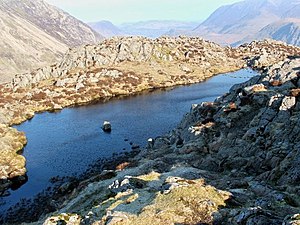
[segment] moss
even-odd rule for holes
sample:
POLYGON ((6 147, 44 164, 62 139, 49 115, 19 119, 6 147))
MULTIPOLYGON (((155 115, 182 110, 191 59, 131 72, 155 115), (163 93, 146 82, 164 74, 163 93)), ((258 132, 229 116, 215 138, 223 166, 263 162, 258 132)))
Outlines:
POLYGON ((125 203, 124 202, 124 200, 118 200, 116 201, 112 204, 111 205, 107 210, 113 210, 114 209, 121 204, 125 203))
POLYGON ((63 213, 55 216, 53 216, 46 220, 47 221, 43 224, 66 224, 79 225, 81 221, 81 217, 80 216, 76 214, 67 213, 63 213))
POLYGON ((144 175, 138 176, 137 178, 142 180, 145 181, 150 181, 159 180, 160 174, 156 172, 152 171, 151 173, 144 175))
POLYGON ((138 194, 134 194, 130 196, 126 199, 126 204, 129 204, 133 202, 139 198, 139 195, 138 194))

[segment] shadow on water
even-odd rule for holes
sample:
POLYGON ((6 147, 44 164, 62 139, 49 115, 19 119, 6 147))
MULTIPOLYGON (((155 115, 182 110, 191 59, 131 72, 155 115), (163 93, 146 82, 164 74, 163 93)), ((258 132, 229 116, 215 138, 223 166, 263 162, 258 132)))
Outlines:
MULTIPOLYGON (((11 179, 0 179, 0 185, 1 187, 7 185, 13 191, 15 191, 22 187, 28 180, 28 177, 26 173, 24 176, 18 176, 11 179)), ((4 190, 0 190, 2 192, 2 196, 6 197, 6 193, 8 197, 9 193, 10 192, 6 192, 5 188, 4 190)))

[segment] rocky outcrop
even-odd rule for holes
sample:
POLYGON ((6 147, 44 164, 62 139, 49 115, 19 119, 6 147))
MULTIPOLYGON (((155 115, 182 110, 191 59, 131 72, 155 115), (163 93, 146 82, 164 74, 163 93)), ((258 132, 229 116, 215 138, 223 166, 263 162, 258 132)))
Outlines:
POLYGON ((21 73, 28 72, 34 69, 45 66, 60 60, 69 47, 98 42, 102 37, 85 24, 61 10, 48 4, 42 0, 2 0, 0 3, 0 17, 1 21, 0 26, 1 30, 0 39, 0 83, 7 82, 17 73, 21 73))
POLYGON ((6 190, 12 183, 13 178, 15 183, 20 183, 26 180, 25 157, 20 154, 20 152, 23 148, 27 141, 24 133, 20 132, 13 128, 0 124, 0 147, 1 145, 0 153, 0 195, 2 196, 6 194, 6 190))
POLYGON ((300 59, 296 58, 275 64, 259 77, 255 77, 242 85, 235 85, 228 94, 218 99, 213 103, 204 103, 193 108, 188 116, 183 120, 178 128, 169 140, 178 136, 185 141, 183 147, 175 150, 181 154, 196 152, 200 155, 196 160, 189 162, 191 166, 223 176, 215 179, 210 182, 219 188, 232 192, 234 204, 239 207, 234 209, 229 207, 221 210, 215 215, 218 222, 222 224, 238 224, 242 223, 253 224, 281 224, 288 215, 299 212, 300 203, 298 198, 299 194, 299 142, 299 97, 298 93, 300 72, 300 59), (235 104, 234 108, 230 107, 235 104))
POLYGON ((298 47, 295 47, 291 45, 287 45, 287 44, 281 41, 276 41, 269 39, 262 41, 254 41, 241 45, 237 48, 241 58, 242 57, 247 61, 247 65, 254 69, 261 70, 266 67, 273 65, 285 59, 290 56, 295 56, 299 55, 298 47))
MULTIPOLYGON (((140 65, 145 66, 144 73, 155 72, 157 77, 167 75, 171 76, 171 72, 177 72, 183 75, 189 74, 190 77, 197 72, 203 74, 219 73, 218 69, 224 67, 224 62, 227 62, 228 67, 239 67, 243 66, 241 61, 236 58, 229 57, 225 49, 216 44, 204 40, 199 38, 161 38, 153 40, 141 37, 129 37, 125 38, 116 38, 105 40, 97 45, 89 45, 69 50, 66 54, 61 62, 38 70, 27 74, 17 75, 13 81, 15 87, 22 87, 39 82, 46 79, 61 77, 66 77, 67 74, 73 75, 80 70, 84 73, 88 73, 93 74, 93 71, 103 67, 113 67, 127 71, 130 63, 139 64, 132 68, 133 71, 140 65), (171 67, 168 71, 167 64, 171 67)), ((135 73, 142 70, 138 69, 135 73)))
MULTIPOLYGON (((151 145, 133 159, 139 165, 118 172, 116 177, 89 184, 86 188, 74 195, 54 216, 47 220, 45 224, 52 224, 48 221, 57 221, 57 214, 70 212, 75 213, 76 221, 87 224, 160 224, 167 221, 173 223, 196 224, 200 223, 213 224, 299 224, 299 218, 300 202, 299 198, 300 176, 299 128, 300 118, 299 92, 300 84, 300 58, 295 57, 277 63, 265 69, 261 76, 257 76, 242 84, 233 86, 230 92, 212 102, 193 106, 190 113, 186 115, 176 129, 165 136, 156 138, 151 140, 151 145)), ((69 216, 65 222, 71 222, 69 216)))
POLYGON ((32 72, 15 76, 12 83, 13 88, 29 86, 37 83, 43 80, 54 78, 79 75, 79 72, 93 75, 95 71, 100 68, 114 67, 120 70, 127 71, 129 66, 136 73, 141 73, 140 65, 143 65, 145 73, 156 73, 156 77, 163 75, 170 76, 176 72, 181 73, 183 77, 188 74, 190 78, 195 74, 199 73, 208 76, 226 71, 227 68, 242 68, 244 65, 244 59, 246 58, 253 61, 259 58, 258 65, 247 64, 256 68, 271 65, 286 58, 287 56, 299 54, 299 48, 285 44, 284 42, 270 40, 256 41, 241 46, 237 48, 226 47, 224 48, 212 42, 206 41, 200 38, 189 38, 185 37, 175 38, 164 37, 153 40, 141 37, 134 37, 118 38, 116 37, 102 42, 97 45, 88 45, 78 48, 70 49, 66 54, 61 62, 32 72), (135 66, 129 64, 131 63, 135 64, 135 66))

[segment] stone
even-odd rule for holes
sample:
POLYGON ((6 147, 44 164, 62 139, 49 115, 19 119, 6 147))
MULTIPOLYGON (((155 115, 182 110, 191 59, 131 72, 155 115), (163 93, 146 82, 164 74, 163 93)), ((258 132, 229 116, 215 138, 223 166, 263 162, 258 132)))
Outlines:
POLYGON ((290 96, 286 96, 282 101, 282 103, 279 109, 279 110, 284 111, 290 110, 291 108, 295 106, 296 102, 296 98, 291 96, 290 98, 290 96))
POLYGON ((62 106, 58 104, 54 104, 53 107, 54 110, 62 110, 64 108, 62 106))
POLYGON ((69 214, 63 213, 57 216, 53 216, 47 219, 43 224, 44 225, 64 225, 62 224, 69 225, 80 225, 81 223, 81 217, 79 215, 73 214, 69 214))
POLYGON ((107 133, 111 132, 112 128, 111 123, 107 121, 104 121, 103 126, 102 124, 102 128, 104 132, 109 132, 107 133))
POLYGON ((75 88, 77 92, 79 89, 80 91, 80 89, 85 87, 83 83, 77 83, 75 88))
POLYGON ((111 225, 118 224, 123 222, 123 223, 127 221, 128 219, 128 215, 127 217, 126 213, 116 211, 111 214, 110 212, 109 215, 107 217, 107 222, 104 224, 111 225))
POLYGON ((284 225, 300 225, 300 214, 297 214, 293 215, 289 215, 285 218, 283 223, 281 224, 284 225))
POLYGON ((150 138, 149 138, 147 142, 147 149, 149 150, 153 148, 154 144, 154 139, 150 138))
POLYGON ((238 108, 236 104, 234 102, 230 102, 225 108, 223 111, 227 113, 231 112, 235 112, 238 108))
POLYGON ((290 90, 290 94, 294 97, 299 97, 300 95, 300 88, 296 88, 298 89, 294 89, 290 90))
POLYGON ((184 65, 181 65, 181 70, 186 73, 191 73, 192 72, 192 68, 191 70, 188 66, 184 65))
POLYGON ((244 90, 248 95, 251 94, 255 93, 256 92, 266 91, 266 87, 262 84, 255 84, 255 85, 247 87, 244 88, 244 90))

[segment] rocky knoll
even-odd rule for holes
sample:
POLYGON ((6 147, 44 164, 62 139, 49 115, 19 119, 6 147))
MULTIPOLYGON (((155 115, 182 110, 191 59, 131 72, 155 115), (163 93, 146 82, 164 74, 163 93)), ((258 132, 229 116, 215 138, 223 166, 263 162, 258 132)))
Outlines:
MULTIPOLYGON (((0 190, 4 194, 10 180, 15 177, 22 177, 26 171, 24 158, 17 153, 26 142, 24 135, 9 127, 13 124, 18 124, 34 116, 35 112, 59 110, 68 106, 84 104, 97 100, 109 98, 120 95, 129 95, 145 90, 199 82, 216 74, 237 70, 244 67, 248 64, 256 68, 264 69, 273 64, 278 63, 289 56, 299 55, 300 49, 283 43, 270 41, 254 42, 235 48, 228 47, 224 48, 211 42, 198 38, 189 38, 185 37, 175 38, 164 37, 153 40, 141 37, 128 37, 126 38, 117 38, 106 40, 96 45, 89 45, 69 50, 61 62, 32 72, 16 76, 12 82, 5 85, 0 85, 0 122, 4 128, 0 130, 0 142, 7 143, 7 147, 2 149, 0 172, 0 176, 3 181, 0 190), (10 138, 12 133, 14 134, 14 141, 10 138)), ((178 147, 189 140, 181 134, 176 142, 178 147)), ((217 197, 215 211, 218 205, 223 205, 227 195, 217 197)), ((228 105, 227 112, 238 108, 237 102, 228 105)), ((164 145, 164 140, 154 142, 154 148, 164 145)), ((275 80, 273 85, 284 86, 280 82, 275 80)), ((209 129, 210 122, 203 126, 209 129)), ((153 165, 152 169, 159 167, 153 165)), ((214 193, 219 193, 214 188, 214 193)))
POLYGON ((51 217, 40 221, 48 225, 65 223, 72 224, 174 224, 283 224, 295 225, 300 223, 300 136, 300 59, 298 55, 277 63, 265 69, 261 76, 257 76, 242 84, 233 86, 230 92, 212 102, 208 102, 193 106, 190 112, 183 119, 177 128, 165 136, 149 139, 148 147, 131 161, 125 164, 130 166, 125 169, 120 166, 114 175, 100 181, 91 183, 79 192, 74 191, 71 199, 65 201, 62 208, 51 217))
POLYGON ((42 0, 0 0, 0 26, 1 30, 0 37, 0 83, 9 81, 17 73, 22 73, 30 71, 36 68, 42 67, 60 60, 68 47, 72 47, 89 43, 97 43, 102 37, 85 24, 63 11, 55 7, 48 4, 42 0))
MULTIPOLYGON (((211 75, 244 67, 245 61, 251 64, 250 60, 257 62, 254 67, 259 68, 270 65, 284 59, 288 56, 298 54, 299 48, 293 46, 287 45, 283 42, 270 40, 256 41, 242 45, 237 48, 226 47, 224 48, 212 42, 206 41, 200 38, 190 38, 184 37, 176 38, 164 37, 153 40, 141 37, 128 37, 124 38, 114 38, 105 40, 97 45, 87 45, 82 47, 71 49, 66 53, 63 60, 59 63, 39 69, 30 73, 16 75, 12 83, 14 89, 31 85, 47 79, 71 76, 73 80, 64 80, 64 82, 74 84, 76 79, 83 74, 88 74, 93 77, 98 69, 104 67, 109 69, 114 68, 126 71, 130 69, 136 73, 149 73, 159 78, 167 76, 170 79, 173 74, 180 73, 182 77, 187 75, 191 79, 199 73, 203 76, 210 77, 211 75)), ((78 80, 84 80, 84 77, 78 80)))
MULTIPOLYGON (((109 68, 113 68, 125 71, 133 70, 132 72, 141 74, 148 73, 153 76, 154 72, 157 79, 164 77, 170 77, 174 74, 180 74, 185 77, 188 73, 190 79, 199 74, 208 76, 228 70, 229 67, 234 68, 239 68, 244 65, 236 58, 232 57, 228 57, 228 52, 220 46, 211 42, 198 38, 169 38, 165 37, 153 40, 141 37, 128 37, 126 38, 115 38, 105 40, 97 45, 87 45, 82 47, 69 50, 61 62, 29 73, 16 76, 13 82, 14 87, 22 87, 39 82, 46 79, 60 77, 65 78, 67 75, 73 77, 88 73, 91 76, 97 76, 97 69, 104 67, 109 68)), ((65 83, 75 83, 70 81, 65 83)))

